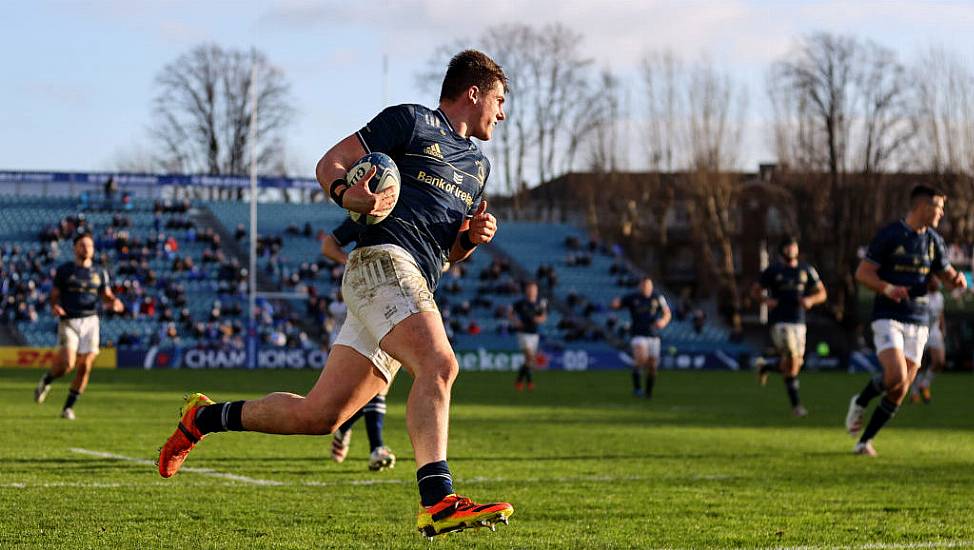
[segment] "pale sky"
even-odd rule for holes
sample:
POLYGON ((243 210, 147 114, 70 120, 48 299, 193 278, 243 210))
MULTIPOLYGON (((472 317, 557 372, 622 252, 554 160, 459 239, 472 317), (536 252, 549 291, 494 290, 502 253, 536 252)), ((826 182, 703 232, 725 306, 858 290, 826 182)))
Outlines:
POLYGON ((742 165, 748 170, 771 157, 762 130, 766 100, 764 76, 769 63, 788 51, 796 38, 812 31, 830 31, 870 39, 898 52, 902 61, 911 62, 920 50, 936 45, 963 55, 974 67, 974 1, 940 2, 833 2, 553 0, 500 0, 469 2, 464 0, 338 1, 162 1, 132 0, 74 1, 6 0, 0 9, 0 56, 3 77, 0 92, 0 170, 106 170, 117 156, 148 150, 154 77, 164 65, 203 41, 235 48, 257 47, 284 71, 291 84, 298 115, 286 138, 292 164, 310 177, 315 163, 325 149, 366 122, 383 107, 382 57, 388 55, 390 70, 389 103, 436 103, 416 86, 416 76, 439 45, 477 36, 485 26, 512 22, 538 25, 559 22, 585 35, 582 50, 600 66, 609 66, 634 83, 639 58, 649 50, 671 49, 690 61, 705 54, 740 75, 749 90, 751 119, 742 165))

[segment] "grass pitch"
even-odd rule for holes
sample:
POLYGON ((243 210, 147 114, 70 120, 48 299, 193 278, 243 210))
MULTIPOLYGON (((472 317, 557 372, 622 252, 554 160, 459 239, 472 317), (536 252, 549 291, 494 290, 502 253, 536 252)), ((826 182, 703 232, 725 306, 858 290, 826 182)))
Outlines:
POLYGON ((59 380, 44 406, 31 402, 39 371, 0 370, 0 548, 588 548, 823 547, 921 548, 974 546, 974 426, 970 403, 974 379, 969 373, 939 376, 931 405, 905 405, 877 439, 878 459, 851 455, 853 442, 841 428, 849 398, 867 378, 837 373, 805 373, 800 390, 811 416, 792 419, 779 377, 761 389, 747 372, 663 372, 653 402, 630 397, 628 373, 540 373, 535 393, 514 393, 511 373, 462 373, 453 393, 450 463, 460 491, 478 501, 507 500, 516 506, 510 527, 451 534, 429 543, 413 529, 418 497, 403 413, 409 378, 401 377, 390 394, 385 441, 400 457, 396 470, 368 473, 364 424, 356 425, 348 461, 340 465, 329 462, 329 437, 286 437, 236 433, 211 436, 194 451, 185 466, 197 469, 163 481, 149 462, 174 427, 183 393, 202 390, 216 400, 251 398, 273 390, 306 391, 318 375, 312 371, 96 371, 72 423, 57 417, 68 386, 59 380))

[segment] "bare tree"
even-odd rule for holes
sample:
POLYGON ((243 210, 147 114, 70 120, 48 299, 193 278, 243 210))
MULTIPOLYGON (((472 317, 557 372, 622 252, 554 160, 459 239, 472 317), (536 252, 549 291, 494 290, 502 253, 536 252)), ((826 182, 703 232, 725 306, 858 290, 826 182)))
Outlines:
POLYGON ((915 127, 910 104, 911 86, 908 81, 906 68, 898 61, 894 52, 870 41, 860 46, 855 98, 859 103, 856 120, 861 121, 855 128, 852 142, 854 167, 865 174, 872 175, 892 169, 895 163, 902 162, 908 143, 915 137, 915 127))
POLYGON ((868 240, 878 223, 889 214, 883 201, 884 180, 889 172, 904 161, 911 141, 916 132, 909 100, 913 91, 906 72, 891 50, 870 42, 861 42, 851 37, 820 33, 802 38, 792 52, 772 66, 769 76, 769 90, 775 114, 775 140, 780 162, 792 167, 793 175, 805 174, 803 182, 789 179, 790 187, 796 195, 795 204, 804 205, 797 216, 807 247, 826 268, 831 299, 838 318, 855 315, 857 288, 853 275, 859 247, 868 240), (825 172, 825 182, 812 174, 825 172), (815 188, 808 194, 803 187, 815 188))
POLYGON ((974 175, 974 70, 965 64, 959 56, 942 49, 931 49, 920 56, 912 71, 912 80, 917 83, 914 109, 916 114, 918 135, 913 153, 913 165, 920 170, 940 174, 963 174, 974 175))
POLYGON ((161 166, 168 171, 217 175, 245 174, 248 170, 250 142, 252 77, 256 77, 257 114, 256 149, 258 169, 265 173, 279 167, 284 146, 283 133, 293 116, 288 84, 280 70, 276 68, 259 52, 224 49, 216 45, 208 44, 194 48, 163 68, 156 78, 158 92, 154 100, 155 118, 152 133, 157 143, 157 154, 161 166))
POLYGON ((702 280, 716 280, 721 304, 730 315, 738 309, 734 238, 739 226, 734 213, 740 181, 731 171, 737 167, 747 104, 745 90, 734 82, 730 75, 720 71, 707 59, 687 66, 670 52, 646 54, 642 63, 648 113, 647 138, 651 166, 676 174, 690 220, 690 229, 696 242, 702 280))
MULTIPOLYGON (((523 24, 507 24, 490 27, 472 43, 483 50, 503 67, 509 79, 510 91, 505 104, 506 121, 498 126, 493 140, 485 146, 502 187, 512 195, 515 215, 522 210, 529 183, 541 183, 553 179, 561 171, 571 171, 580 152, 586 150, 594 136, 584 131, 599 125, 604 128, 605 99, 599 86, 608 82, 595 80, 591 70, 592 61, 582 56, 582 35, 558 24, 538 28, 523 24)), ((471 45, 455 43, 437 49, 427 66, 418 76, 419 87, 432 92, 442 76, 443 68, 453 54, 471 45)))

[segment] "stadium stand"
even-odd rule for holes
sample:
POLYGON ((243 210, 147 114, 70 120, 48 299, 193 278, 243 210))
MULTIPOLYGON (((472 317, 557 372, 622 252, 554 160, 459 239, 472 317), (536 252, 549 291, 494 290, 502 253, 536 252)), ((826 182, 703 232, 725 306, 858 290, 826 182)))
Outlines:
MULTIPOLYGON (((71 237, 82 225, 95 235, 99 263, 109 266, 116 291, 126 304, 126 314, 103 317, 102 343, 119 346, 180 345, 187 347, 215 345, 243 345, 246 299, 246 262, 249 204, 237 202, 163 202, 128 197, 101 201, 83 193, 82 198, 56 197, 0 196, 0 253, 4 300, 0 307, 0 320, 11 323, 26 345, 44 347, 55 345, 55 320, 50 316, 46 298, 55 266, 72 258, 71 237)), ((628 314, 610 310, 611 299, 631 291, 639 275, 615 250, 588 239, 582 230, 566 224, 519 222, 504 222, 494 243, 444 274, 436 294, 451 339, 458 348, 512 349, 515 342, 507 319, 512 303, 521 297, 521 281, 537 279, 551 306, 542 332, 546 343, 558 349, 588 348, 610 351, 623 346, 628 337, 628 314)), ((341 268, 320 255, 320 239, 343 220, 345 212, 327 203, 263 203, 258 206, 258 266, 262 291, 290 293, 291 299, 260 300, 261 335, 264 345, 311 347, 325 341, 333 324, 327 310, 340 284, 341 268)), ((664 346, 683 351, 737 350, 726 328, 679 314, 663 332, 664 346)), ((676 311, 677 297, 662 289, 676 311)))

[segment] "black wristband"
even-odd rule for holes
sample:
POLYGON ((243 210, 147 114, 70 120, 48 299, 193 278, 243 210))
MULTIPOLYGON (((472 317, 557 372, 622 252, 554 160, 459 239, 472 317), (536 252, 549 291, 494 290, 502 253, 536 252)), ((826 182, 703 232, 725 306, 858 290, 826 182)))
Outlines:
POLYGON ((339 178, 332 182, 329 189, 330 196, 335 203, 340 206, 343 206, 343 196, 348 189, 349 185, 345 178, 339 178), (339 192, 335 190, 341 185, 342 187, 339 192))
POLYGON ((468 251, 474 249, 477 245, 472 242, 469 236, 469 231, 464 231, 460 234, 459 241, 459 245, 464 251, 468 251))

